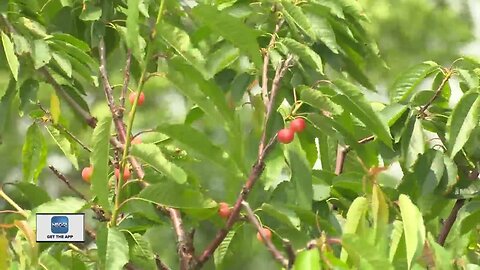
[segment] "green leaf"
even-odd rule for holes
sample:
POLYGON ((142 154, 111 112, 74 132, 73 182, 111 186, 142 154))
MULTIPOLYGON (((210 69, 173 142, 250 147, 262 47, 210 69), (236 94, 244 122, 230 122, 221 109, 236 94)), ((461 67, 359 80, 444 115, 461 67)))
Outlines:
POLYGON ((11 33, 12 38, 14 45, 16 54, 20 56, 31 52, 31 47, 29 41, 23 36, 15 33, 11 33))
POLYGON ((42 253, 39 258, 39 263, 46 269, 52 269, 64 270, 68 269, 66 268, 54 257, 47 252, 49 251, 46 251, 42 253))
POLYGON ((208 79, 212 78, 218 73, 233 64, 239 57, 239 50, 232 45, 227 43, 209 55, 206 64, 206 70, 208 79))
POLYGON ((152 250, 150 243, 141 235, 137 233, 133 234, 127 231, 130 235, 133 241, 133 245, 130 246, 130 260, 136 265, 146 270, 151 270, 149 269, 156 270, 157 268, 155 262, 155 255, 152 250))
POLYGON ((418 209, 412 202, 408 196, 401 194, 399 197, 399 206, 403 223, 403 227, 405 234, 405 238, 408 268, 410 269, 415 259, 422 254, 425 238, 425 227, 423 221, 422 213, 418 209))
POLYGON ((397 102, 403 102, 407 101, 413 91, 423 80, 423 79, 434 71, 438 69, 438 64, 434 62, 428 61, 412 67, 404 73, 395 81, 390 90, 390 97, 392 101, 397 102))
POLYGON ((281 5, 283 6, 282 14, 286 17, 288 23, 295 23, 294 28, 295 30, 295 26, 299 28, 312 39, 315 40, 316 36, 312 26, 306 15, 305 15, 300 7, 295 5, 289 1, 281 1, 281 5))
POLYGON ((37 94, 39 87, 39 82, 36 80, 32 79, 28 79, 24 81, 20 87, 19 91, 20 103, 19 109, 23 112, 24 109, 29 105, 37 102, 37 94))
POLYGON ((422 127, 421 121, 414 115, 407 121, 406 126, 401 138, 401 159, 403 160, 404 166, 408 169, 415 164, 418 158, 418 155, 425 153, 425 142, 426 142, 422 127))
POLYGON ((102 9, 99 7, 95 6, 94 2, 92 1, 86 1, 83 6, 82 11, 79 17, 80 20, 87 21, 94 21, 99 20, 102 15, 102 9))
POLYGON ((40 40, 35 40, 33 43, 33 55, 34 65, 35 69, 38 69, 44 66, 49 63, 52 57, 49 46, 48 45, 44 40, 38 39, 40 40))
POLYGON ((233 120, 232 110, 228 108, 222 90, 213 82, 209 80, 205 80, 201 74, 196 70, 192 68, 186 62, 179 58, 169 60, 169 67, 170 71, 166 76, 182 93, 196 103, 205 113, 210 115, 212 118, 224 121, 229 124, 228 128, 231 128, 231 123, 233 120))
POLYGON ((314 249, 306 250, 299 253, 298 253, 296 258, 295 259, 295 263, 293 267, 293 270, 318 270, 322 269, 320 263, 320 256, 319 249, 315 248, 314 249))
POLYGON ((65 33, 54 33, 50 38, 53 40, 62 41, 63 43, 67 43, 72 46, 84 52, 88 52, 91 50, 90 49, 89 45, 82 40, 79 39, 69 34, 65 33))
POLYGON ((181 29, 170 24, 166 22, 163 22, 158 25, 157 30, 158 33, 166 44, 174 48, 177 53, 187 62, 194 67, 205 76, 205 60, 200 50, 197 49, 191 41, 188 33, 181 29))
POLYGON ((105 113, 105 115, 98 122, 93 132, 92 139, 92 143, 93 147, 91 157, 91 163, 93 166, 93 173, 91 177, 91 188, 92 194, 98 198, 99 205, 103 207, 104 211, 110 209, 109 197, 108 176, 109 166, 108 168, 109 154, 109 144, 111 125, 112 120, 110 115, 105 113))
POLYGON ((10 256, 9 249, 9 241, 6 236, 5 232, 1 232, 3 233, 0 233, 0 269, 9 269, 10 256))
POLYGON ((49 134, 65 155, 65 156, 72 164, 77 171, 79 169, 77 156, 76 155, 76 151, 74 145, 72 145, 70 141, 65 137, 65 135, 55 128, 47 125, 46 128, 49 134))
POLYGON ((46 163, 47 153, 47 146, 44 138, 37 124, 33 123, 28 129, 22 151, 22 162, 23 166, 22 170, 23 174, 23 180, 27 182, 31 181, 36 182, 40 173, 44 167, 46 163))
POLYGON ((132 146, 130 154, 139 158, 157 170, 161 172, 166 176, 176 182, 183 185, 187 180, 187 174, 179 167, 165 158, 165 157, 158 147, 154 144, 139 144, 132 146))
POLYGON ((289 38, 284 38, 280 41, 288 48, 288 50, 292 53, 296 55, 303 61, 312 67, 316 71, 323 74, 323 65, 321 57, 314 51, 309 47, 293 39, 289 38))
POLYGON ((448 120, 447 125, 447 132, 448 149, 452 160, 455 156, 463 147, 468 140, 473 131, 478 124, 480 116, 480 102, 479 93, 471 91, 463 95, 453 110, 451 115, 448 120))
MULTIPOLYGON (((356 233, 357 229, 362 221, 365 219, 365 214, 367 210, 368 206, 368 200, 363 197, 357 197, 352 203, 347 213, 346 220, 345 224, 343 228, 343 234, 352 234, 356 233)), ((340 257, 342 261, 346 262, 348 257, 346 250, 342 249, 340 257)))
POLYGON ((258 69, 262 68, 262 61, 260 55, 260 49, 256 39, 259 34, 246 25, 239 19, 230 15, 223 10, 219 12, 215 7, 202 4, 198 4, 192 11, 194 17, 204 25, 208 26, 210 29, 230 42, 236 47, 248 55, 258 69))
POLYGON ((11 107, 12 102, 16 94, 17 89, 16 86, 16 81, 12 78, 11 78, 8 85, 4 95, 3 96, 0 100, 0 145, 2 142, 2 135, 7 125, 8 120, 10 119, 11 107))
POLYGON ((356 269, 394 269, 393 267, 384 255, 379 251, 378 246, 373 245, 358 235, 352 234, 344 234, 342 237, 342 245, 349 253, 355 262, 356 269))
POLYGON ((376 232, 376 236, 375 238, 377 242, 382 241, 384 236, 384 233, 389 220, 389 208, 385 198, 385 195, 377 184, 373 185, 372 198, 372 203, 373 227, 376 232))
POLYGON ((212 144, 210 139, 206 135, 191 127, 184 125, 164 125, 157 128, 158 131, 167 135, 193 151, 202 158, 210 161, 221 167, 225 168, 231 172, 231 174, 239 173, 239 170, 231 158, 220 148, 212 144))
POLYGON ((58 65, 65 73, 68 77, 71 77, 72 75, 73 70, 72 69, 72 65, 69 59, 66 57, 56 52, 53 52, 52 54, 53 58, 58 65))
POLYGON ((312 205, 313 191, 312 187, 312 183, 311 168, 307 159, 305 151, 302 148, 299 140, 297 138, 291 143, 285 146, 285 155, 289 164, 292 174, 291 182, 294 184, 296 195, 297 202, 299 206, 305 209, 311 209, 312 205))
POLYGON ((126 42, 128 47, 132 50, 134 56, 139 62, 143 62, 143 58, 141 54, 140 46, 138 36, 140 35, 139 30, 139 24, 140 26, 139 17, 139 0, 127 0, 128 6, 126 23, 127 31, 127 38, 126 42))
POLYGON ((13 76, 16 81, 18 81, 18 77, 20 64, 16 55, 15 56, 14 46, 9 37, 2 31, 1 34, 2 38, 2 42, 7 61, 13 76))
POLYGON ((326 45, 330 50, 336 54, 338 54, 338 46, 333 29, 326 18, 324 17, 325 15, 320 12, 316 12, 316 9, 311 9, 308 11, 313 11, 306 14, 309 20, 313 26, 313 30, 320 41, 326 45))
POLYGON ((233 238, 235 236, 236 230, 234 229, 235 230, 230 230, 225 237, 222 242, 214 252, 213 257, 215 265, 218 269, 222 263, 224 258, 228 251, 228 249, 233 238))
POLYGON ((47 192, 42 188, 34 184, 23 182, 19 182, 14 184, 17 189, 21 192, 28 201, 30 204, 32 208, 36 207, 49 201, 51 201, 51 199, 47 192))
POLYGON ((395 220, 392 225, 392 229, 390 237, 389 259, 391 263, 392 262, 394 261, 395 255, 402 239, 403 233, 403 222, 399 220, 395 220))
POLYGON ((138 195, 138 198, 152 202, 160 205, 183 209, 198 209, 213 208, 217 207, 216 202, 211 199, 207 198, 199 191, 185 185, 170 182, 168 183, 160 183, 148 186, 138 195))
POLYGON ((53 92, 51 95, 50 102, 50 113, 54 124, 57 124, 59 120, 61 111, 60 110, 60 101, 57 95, 53 92))
POLYGON ((301 100, 315 108, 322 111, 326 111, 335 115, 340 115, 343 111, 342 107, 338 105, 331 101, 327 91, 328 89, 323 87, 317 90, 311 88, 307 86, 302 85, 296 88, 299 91, 301 100))
POLYGON ((35 214, 38 213, 76 213, 83 210, 86 202, 80 198, 74 197, 62 197, 55 200, 46 202, 33 209, 31 214, 28 219, 28 223, 33 229, 36 225, 36 218, 35 214))
POLYGON ((373 110, 369 102, 365 98, 364 96, 356 86, 348 82, 341 80, 337 80, 333 82, 343 94, 338 95, 332 98, 334 102, 342 106, 343 109, 349 111, 354 116, 364 123, 367 129, 371 130, 383 143, 390 147, 392 146, 392 140, 387 123, 381 118, 377 112, 373 110))
POLYGON ((122 232, 115 228, 109 228, 101 227, 97 233, 97 240, 98 254, 103 265, 100 269, 111 270, 119 270, 123 269, 124 265, 129 262, 129 248, 127 240, 122 232))

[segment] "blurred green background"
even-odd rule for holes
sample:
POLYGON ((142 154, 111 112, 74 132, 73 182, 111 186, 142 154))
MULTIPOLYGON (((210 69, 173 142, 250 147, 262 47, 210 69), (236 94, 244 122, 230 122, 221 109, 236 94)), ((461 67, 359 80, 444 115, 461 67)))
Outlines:
MULTIPOLYGON (((380 94, 372 98, 381 100, 385 98, 382 95, 400 73, 411 65, 427 60, 432 60, 447 66, 461 55, 480 55, 479 37, 480 15, 480 4, 477 0, 465 1, 431 0, 361 0, 362 4, 371 21, 369 28, 377 41, 382 55, 389 69, 379 66, 370 66, 366 72, 373 82, 377 85, 380 94)), ((167 84, 162 77, 150 80, 145 88, 146 102, 137 112, 134 133, 149 128, 155 127, 163 121, 174 122, 183 122, 189 107, 186 100, 167 84)), ((6 133, 1 138, 3 142, 0 146, 0 182, 13 182, 22 180, 21 167, 22 146, 26 130, 32 121, 27 111, 37 107, 33 104, 26 107, 24 115, 19 115, 16 110, 10 115, 6 133)), ((79 148, 79 171, 74 168, 46 132, 45 137, 49 145, 47 165, 52 164, 63 173, 81 190, 87 190, 89 186, 81 180, 81 169, 89 163, 87 152, 79 148)), ((65 121, 73 114, 66 105, 62 103, 62 123, 87 145, 90 145, 91 129, 79 121, 65 121)), ((40 175, 39 184, 47 189, 52 197, 57 197, 71 193, 46 167, 40 175)), ((120 49, 109 53, 109 70, 113 86, 122 82, 122 70, 125 58, 120 49)), ((107 108, 102 88, 89 89, 87 100, 94 113, 107 108)), ((9 72, 4 54, 0 52, 0 97, 4 94, 9 78, 9 72)), ((38 98, 44 106, 48 107, 52 90, 49 85, 41 84, 38 93, 38 98)), ((215 135, 215 120, 204 127, 215 135)), ((142 141, 149 142, 149 134, 143 134, 142 141)), ((12 105, 18 107, 20 102, 17 98, 12 105)), ((117 97, 121 88, 115 88, 117 97)), ((0 201, 0 209, 4 205, 0 201)))

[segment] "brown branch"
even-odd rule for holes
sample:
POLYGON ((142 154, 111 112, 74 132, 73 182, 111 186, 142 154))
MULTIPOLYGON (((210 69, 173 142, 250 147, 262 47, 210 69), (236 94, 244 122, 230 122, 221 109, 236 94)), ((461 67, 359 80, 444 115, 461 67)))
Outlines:
POLYGON ((267 248, 274 258, 276 260, 284 267, 288 269, 289 269, 289 260, 286 259, 283 255, 275 246, 272 242, 270 238, 268 238, 264 232, 262 225, 259 222, 255 216, 255 215, 249 205, 246 201, 243 201, 242 204, 246 211, 249 221, 254 225, 261 236, 262 239, 267 248))
MULTIPOLYGON (((335 174, 338 175, 342 173, 343 172, 345 160, 347 155, 351 150, 352 149, 350 145, 349 145, 345 147, 338 145, 337 152, 336 164, 335 169, 335 174)), ((376 138, 372 135, 359 140, 357 143, 360 144, 364 144, 374 140, 376 138)))
POLYGON ((158 256, 156 256, 155 260, 157 268, 157 269, 162 270, 170 270, 170 269, 166 264, 162 262, 158 256))
POLYGON ((211 257, 214 252, 222 242, 237 220, 241 209, 241 203, 247 199, 248 194, 262 173, 265 167, 264 161, 269 152, 272 148, 276 141, 276 136, 273 137, 266 146, 266 140, 267 124, 272 112, 272 109, 274 105, 276 95, 280 87, 281 80, 290 66, 293 57, 290 54, 277 71, 272 84, 271 94, 266 111, 263 131, 259 147, 259 153, 256 161, 252 168, 247 180, 233 207, 232 211, 225 225, 225 227, 218 231, 215 237, 205 249, 197 260, 196 268, 201 268, 206 261, 211 257))
POLYGON ((273 32, 269 43, 267 48, 264 51, 263 67, 262 74, 262 97, 264 101, 264 104, 267 105, 269 100, 268 93, 268 68, 270 59, 270 55, 269 51, 274 45, 276 41, 277 34, 284 22, 284 20, 279 20, 276 25, 275 28, 274 32, 273 32))
MULTIPOLYGON (((459 210, 462 208, 466 201, 465 199, 458 199, 455 203, 449 215, 445 221, 441 230, 438 237, 437 241, 440 245, 444 245, 450 231, 452 227, 456 220, 459 210)), ((474 171, 468 174, 468 178, 472 180, 473 180, 477 179, 479 175, 479 171, 478 170, 474 170, 474 171)))
POLYGON ((447 69, 445 76, 432 97, 419 111, 418 115, 424 115, 425 112, 433 103, 440 95, 443 88, 453 74, 453 70, 451 69, 447 69))
POLYGON ((291 243, 288 239, 282 239, 283 245, 288 257, 288 265, 287 269, 291 269, 293 267, 296 257, 296 255, 291 243))
MULTIPOLYGON (((74 187, 71 185, 70 180, 53 166, 49 164, 49 168, 57 177, 59 179, 67 185, 69 189, 73 191, 77 196, 86 201, 88 201, 88 199, 79 191, 74 187)), ((91 207, 92 211, 96 214, 98 220, 101 221, 108 221, 108 219, 105 215, 105 212, 97 205, 92 205, 91 207)))
POLYGON ((193 251, 191 242, 191 239, 187 236, 183 227, 182 220, 180 212, 177 209, 169 208, 167 210, 169 213, 174 229, 175 233, 177 237, 178 252, 180 259, 180 270, 186 270, 190 269, 190 267, 193 257, 193 251))
POLYGON ((123 118, 123 113, 125 110, 125 99, 127 95, 129 82, 130 82, 130 70, 132 53, 130 48, 127 51, 126 61, 124 69, 124 79, 120 97, 119 99, 120 105, 118 109, 118 115, 120 120, 124 119, 123 118))

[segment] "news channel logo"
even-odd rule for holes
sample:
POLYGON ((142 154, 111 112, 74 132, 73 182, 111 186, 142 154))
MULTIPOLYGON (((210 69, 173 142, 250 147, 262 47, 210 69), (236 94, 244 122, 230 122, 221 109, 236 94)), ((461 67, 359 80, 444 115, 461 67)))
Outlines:
POLYGON ((36 238, 37 242, 84 242, 85 238, 85 217, 84 213, 70 213, 68 214, 64 213, 60 214, 54 213, 36 213, 36 238))

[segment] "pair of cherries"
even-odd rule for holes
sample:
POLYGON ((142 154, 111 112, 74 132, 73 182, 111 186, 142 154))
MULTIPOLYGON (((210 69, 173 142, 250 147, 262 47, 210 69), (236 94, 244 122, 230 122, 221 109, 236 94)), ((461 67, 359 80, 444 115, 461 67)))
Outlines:
POLYGON ((280 130, 277 134, 277 138, 280 143, 287 144, 293 141, 295 133, 299 133, 303 131, 306 127, 306 123, 304 119, 302 118, 297 118, 293 120, 292 120, 289 128, 285 128, 280 130))

